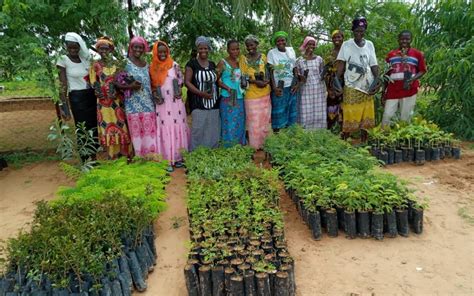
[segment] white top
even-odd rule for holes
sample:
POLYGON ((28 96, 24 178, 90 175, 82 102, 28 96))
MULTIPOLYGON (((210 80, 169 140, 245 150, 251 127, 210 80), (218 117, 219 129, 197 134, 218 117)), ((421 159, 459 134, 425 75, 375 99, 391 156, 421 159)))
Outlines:
POLYGON ((374 46, 372 42, 366 39, 363 47, 359 47, 355 42, 353 38, 343 42, 337 58, 337 59, 346 62, 346 66, 344 74, 344 82, 346 86, 356 89, 365 93, 367 93, 372 82, 374 79, 370 66, 377 66, 377 61, 374 46))
POLYGON ((294 49, 291 47, 286 47, 286 51, 284 52, 279 51, 277 48, 274 48, 269 51, 267 55, 267 62, 273 66, 273 72, 275 83, 277 85, 279 80, 284 80, 284 87, 290 87, 293 79, 293 68, 295 67, 296 57, 294 49))
POLYGON ((57 61, 56 65, 62 67, 66 69, 66 73, 68 85, 68 92, 75 90, 83 90, 88 88, 88 84, 84 78, 88 73, 90 65, 90 62, 81 60, 81 63, 73 63, 67 55, 61 55, 57 61))

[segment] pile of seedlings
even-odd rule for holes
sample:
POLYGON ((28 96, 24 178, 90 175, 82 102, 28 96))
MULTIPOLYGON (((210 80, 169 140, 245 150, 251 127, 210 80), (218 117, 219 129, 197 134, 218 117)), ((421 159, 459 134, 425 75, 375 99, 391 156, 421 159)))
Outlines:
POLYGON ((461 153, 460 142, 454 139, 453 134, 444 132, 435 124, 419 118, 414 118, 413 123, 400 122, 396 123, 389 127, 376 127, 369 132, 370 153, 386 165, 396 164, 402 162, 414 162, 418 165, 422 165, 427 161, 436 161, 442 159, 449 158, 460 159, 461 153))
POLYGON ((191 246, 184 272, 189 295, 266 295, 295 295, 294 262, 288 251, 284 235, 282 215, 278 207, 279 203, 280 187, 278 177, 275 171, 256 168, 251 161, 251 155, 248 148, 237 146, 229 149, 199 150, 185 156, 188 172, 188 214, 190 225, 191 246), (211 163, 223 165, 224 169, 218 165, 213 168, 219 173, 209 173, 203 168, 211 163))
MULTIPOLYGON (((0 281, 0 295, 98 295, 131 295, 133 289, 144 291, 147 287, 145 280, 154 267, 157 255, 154 243, 155 237, 152 224, 160 212, 165 208, 164 197, 164 187, 170 178, 166 175, 166 163, 145 162, 138 160, 129 165, 123 159, 111 162, 105 162, 91 171, 80 176, 76 187, 59 189, 60 198, 49 202, 39 202, 30 229, 9 240, 6 245, 7 258, 0 281)), ((68 167, 70 174, 76 174, 73 167, 68 167)))
POLYGON ((423 210, 425 206, 424 202, 417 201, 412 191, 401 181, 391 174, 385 173, 377 168, 378 161, 370 155, 365 149, 353 147, 335 136, 328 131, 306 131, 299 127, 292 127, 268 138, 265 143, 265 150, 269 155, 272 165, 279 170, 282 179, 289 195, 295 203, 302 218, 311 229, 314 238, 318 240, 322 238, 322 229, 326 229, 328 237, 337 237, 340 230, 344 231, 347 238, 354 238, 359 237, 366 238, 373 237, 380 240, 384 237, 408 236, 410 225, 415 233, 420 234, 423 229, 423 210))

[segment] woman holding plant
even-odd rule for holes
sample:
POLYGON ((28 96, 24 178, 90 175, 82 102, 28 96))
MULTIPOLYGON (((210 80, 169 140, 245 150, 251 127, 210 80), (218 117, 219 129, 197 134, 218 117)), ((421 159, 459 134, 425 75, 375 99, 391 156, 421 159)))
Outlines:
POLYGON ((188 89, 188 100, 192 118, 191 137, 191 145, 190 150, 193 150, 199 146, 203 146, 212 148, 216 148, 219 144, 220 132, 219 101, 216 83, 217 79, 216 67, 215 63, 209 60, 208 56, 210 49, 210 42, 207 37, 201 36, 196 39, 195 44, 197 48, 197 57, 192 59, 186 64, 185 77, 185 84, 188 89))
POLYGON ((114 159, 121 155, 126 156, 130 158, 132 154, 132 146, 126 122, 126 117, 123 108, 123 94, 118 90, 125 89, 138 89, 142 86, 137 82, 133 82, 129 85, 119 82, 120 76, 124 77, 123 64, 111 57, 114 50, 114 44, 111 38, 107 37, 102 37, 97 40, 95 47, 101 58, 93 63, 89 71, 89 81, 95 92, 97 99, 97 114, 99 142, 106 151, 109 158, 114 159))
POLYGON ((237 40, 231 40, 227 42, 227 47, 228 57, 220 61, 217 66, 218 85, 222 89, 221 94, 220 108, 221 124, 221 138, 224 147, 230 147, 237 144, 244 145, 246 144, 245 124, 245 110, 243 96, 243 91, 241 88, 242 73, 239 67, 238 59, 240 54, 240 46, 237 40))
POLYGON ((156 136, 156 122, 154 106, 151 90, 149 71, 149 66, 143 58, 143 54, 149 51, 149 46, 144 38, 136 36, 131 39, 128 51, 128 60, 125 69, 128 75, 128 80, 132 82, 132 89, 124 91, 125 97, 124 101, 128 125, 130 132, 131 139, 136 156, 144 156, 147 154, 157 152, 156 136))
POLYGON ((181 150, 189 150, 190 134, 186 119, 186 111, 184 103, 181 96, 181 90, 183 83, 183 76, 179 65, 170 57, 170 50, 167 44, 162 41, 156 41, 153 47, 153 55, 150 70, 150 74, 153 91, 153 95, 157 103, 156 107, 157 133, 157 150, 169 163, 168 171, 173 171, 173 165, 178 168, 182 166, 182 159, 181 150))
POLYGON ((327 128, 326 102, 326 87, 321 77, 321 73, 323 72, 324 64, 323 59, 313 53, 317 43, 316 39, 310 36, 307 36, 300 48, 302 55, 296 62, 297 72, 302 83, 300 87, 300 95, 297 106, 298 108, 298 117, 297 122, 304 128, 306 129, 327 128))
POLYGON ((343 137, 347 138, 352 132, 361 131, 361 142, 367 141, 367 130, 375 126, 374 95, 379 87, 379 68, 377 62, 374 46, 372 42, 364 38, 367 27, 367 20, 363 17, 358 17, 352 21, 352 29, 354 38, 344 42, 342 45, 337 58, 338 64, 337 74, 334 80, 334 88, 339 93, 344 93, 342 106, 343 110, 343 137), (344 87, 343 89, 339 80, 344 73, 344 87))
POLYGON ((245 38, 245 43, 247 51, 247 55, 241 55, 239 59, 239 66, 244 77, 248 78, 248 87, 246 90, 244 99, 246 119, 246 124, 248 131, 249 141, 249 145, 256 149, 262 149, 264 141, 268 134, 268 130, 271 117, 270 84, 268 69, 266 66, 267 62, 266 56, 258 51, 259 42, 256 36, 250 35, 245 38))
POLYGON ((337 62, 336 60, 343 42, 344 40, 344 35, 342 31, 338 30, 334 30, 331 35, 333 46, 334 46, 331 52, 325 59, 325 72, 324 78, 328 92, 327 97, 327 128, 330 129, 337 123, 342 124, 342 111, 340 105, 342 101, 342 94, 335 91, 332 86, 333 85, 333 81, 337 71, 337 62))
POLYGON ((295 67, 296 57, 294 49, 287 46, 288 32, 280 31, 273 35, 272 42, 276 47, 270 50, 267 55, 268 62, 271 73, 271 81, 272 93, 271 95, 272 109, 271 113, 272 127, 275 132, 282 128, 284 128, 296 123, 297 115, 297 97, 298 85, 295 73, 296 71, 295 67))

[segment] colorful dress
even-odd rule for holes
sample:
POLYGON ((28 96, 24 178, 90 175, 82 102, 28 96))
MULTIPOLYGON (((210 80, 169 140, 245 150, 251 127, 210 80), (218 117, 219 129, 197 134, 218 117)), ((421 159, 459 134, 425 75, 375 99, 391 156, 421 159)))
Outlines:
POLYGON ((189 150, 190 140, 190 131, 186 119, 186 109, 184 103, 181 98, 176 98, 173 85, 173 80, 177 79, 179 87, 181 88, 183 84, 183 76, 178 64, 174 63, 172 68, 168 70, 168 74, 164 83, 161 87, 161 93, 164 99, 164 103, 156 106, 157 134, 158 152, 167 160, 172 164, 178 161, 182 161, 181 150, 189 150))
MULTIPOLYGON (((249 137, 249 145, 256 149, 261 149, 269 132, 269 126, 271 118, 271 113, 270 86, 268 85, 262 88, 257 87, 257 85, 251 83, 246 90, 244 99, 246 119, 246 124, 249 137)), ((260 79, 268 77, 266 66, 267 60, 265 55, 261 54, 259 58, 255 61, 249 61, 245 55, 240 56, 239 65, 243 75, 248 76, 250 80, 255 80, 255 74, 260 75, 263 73, 263 77, 260 77, 260 79)))
POLYGON ((227 90, 223 89, 221 93, 220 111, 221 121, 221 138, 224 147, 229 147, 237 144, 246 145, 245 126, 245 109, 243 97, 243 93, 240 86, 241 76, 241 70, 238 68, 233 68, 224 58, 224 69, 222 73, 221 79, 223 83, 231 88, 235 92, 235 96, 233 99, 232 96, 227 90))
POLYGON ((125 109, 131 138, 136 156, 144 156, 150 153, 157 153, 156 132, 156 123, 154 103, 152 99, 149 71, 149 65, 142 67, 137 66, 133 62, 128 61, 126 68, 127 73, 142 84, 142 89, 135 91, 131 91, 129 96, 125 96, 125 109))
POLYGON ((326 71, 324 77, 326 85, 328 89, 327 104, 327 128, 330 129, 337 123, 342 124, 342 109, 340 105, 343 97, 342 94, 338 95, 334 94, 331 98, 329 91, 333 84, 333 80, 336 74, 337 70, 336 57, 331 53, 326 57, 325 61, 325 65, 326 71))
POLYGON ((115 158, 120 155, 131 157, 132 152, 131 142, 126 122, 126 116, 123 107, 123 96, 116 88, 114 84, 116 76, 120 71, 116 65, 106 66, 102 65, 100 61, 96 61, 90 68, 89 73, 89 80, 91 85, 94 89, 97 100, 97 115, 99 142, 107 152, 109 158, 115 158))
POLYGON ((298 117, 297 121, 303 128, 308 129, 325 128, 327 127, 326 102, 326 87, 321 78, 321 74, 323 70, 324 64, 323 60, 320 56, 316 56, 314 59, 308 60, 302 57, 297 60, 296 65, 297 69, 301 74, 308 70, 308 74, 305 82, 300 89, 298 104, 298 117))
POLYGON ((372 42, 366 39, 363 47, 358 46, 352 38, 343 43, 339 52, 337 59, 345 62, 344 82, 343 101, 342 105, 343 113, 343 132, 348 133, 357 131, 361 129, 367 130, 375 126, 375 119, 374 100, 373 95, 368 94, 370 87, 374 80, 371 67, 377 65, 375 50, 372 42))

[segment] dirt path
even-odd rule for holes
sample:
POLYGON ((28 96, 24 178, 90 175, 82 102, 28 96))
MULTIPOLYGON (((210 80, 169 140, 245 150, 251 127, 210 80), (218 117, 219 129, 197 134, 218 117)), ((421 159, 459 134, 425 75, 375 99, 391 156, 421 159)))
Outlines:
POLYGON ((34 202, 42 200, 49 200, 55 198, 55 193, 60 185, 72 185, 72 182, 67 179, 59 167, 57 162, 45 162, 26 166, 20 169, 16 170, 10 168, 0 171, 0 240, 4 240, 17 234, 18 230, 26 226, 27 223, 31 221, 35 208, 34 202))
POLYGON ((430 197, 430 208, 425 212, 424 233, 419 236, 411 233, 409 238, 386 239, 381 241, 357 239, 353 240, 345 239, 342 233, 336 238, 330 238, 325 235, 321 241, 312 241, 309 229, 304 225, 294 205, 287 195, 283 193, 281 205, 285 218, 285 230, 290 252, 295 257, 298 295, 348 295, 352 293, 363 295, 384 295, 391 294, 422 295, 474 295, 474 235, 472 221, 474 214, 473 176, 474 168, 474 153, 469 153, 460 161, 449 160, 418 167, 411 164, 406 164, 389 167, 387 170, 413 183, 411 186, 417 189, 419 194, 430 197))
POLYGON ((134 295, 153 296, 176 296, 187 295, 187 291, 185 286, 183 269, 187 259, 187 252, 186 243, 190 240, 189 235, 189 227, 185 202, 186 190, 186 179, 184 169, 179 169, 171 174, 172 178, 166 189, 167 195, 167 210, 163 212, 155 223, 155 229, 157 236, 155 241, 158 257, 154 272, 150 274, 147 281, 148 289, 143 293, 134 293, 134 295))

